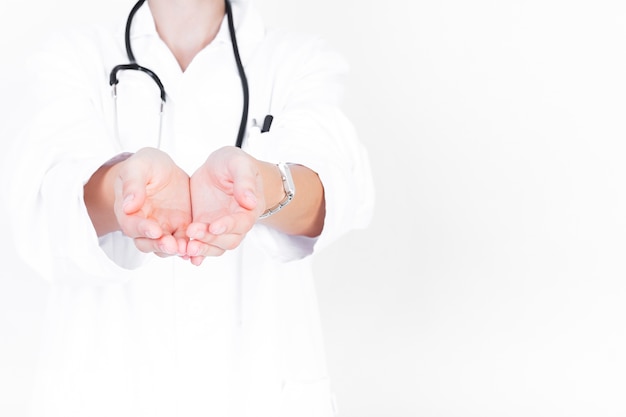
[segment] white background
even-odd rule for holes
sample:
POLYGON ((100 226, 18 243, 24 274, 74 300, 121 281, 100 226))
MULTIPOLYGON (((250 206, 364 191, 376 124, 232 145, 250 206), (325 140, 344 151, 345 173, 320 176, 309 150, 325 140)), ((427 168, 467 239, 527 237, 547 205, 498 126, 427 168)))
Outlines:
MULTIPOLYGON (((322 316, 327 340, 328 359, 342 417, 471 416, 626 416, 626 220, 626 124, 626 5, 623 1, 491 0, 307 1, 257 0, 270 25, 289 26, 324 35, 345 55, 352 67, 345 107, 370 151, 377 189, 377 213, 370 229, 353 233, 319 256, 316 267, 322 316)), ((9 242, 3 242, 0 302, 0 415, 23 416, 45 289, 29 275, 14 276, 9 242)), ((21 50, 49 25, 128 10, 129 1, 1 0, 2 84, 10 84, 9 75, 20 68, 21 50)))

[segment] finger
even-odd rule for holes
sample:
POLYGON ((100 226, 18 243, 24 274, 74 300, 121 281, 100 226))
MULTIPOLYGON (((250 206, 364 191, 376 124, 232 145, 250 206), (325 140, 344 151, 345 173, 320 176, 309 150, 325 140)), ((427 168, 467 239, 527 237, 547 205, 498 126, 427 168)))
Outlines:
POLYGON ((202 222, 193 222, 187 227, 186 234, 187 238, 203 240, 209 232, 209 228, 207 224, 202 222))
POLYGON ((236 234, 240 234, 244 235, 253 227, 257 220, 257 216, 252 212, 242 212, 238 213, 235 213, 231 215, 222 217, 212 222, 209 226, 208 230, 209 234, 214 235, 236 234))
POLYGON ((138 238, 159 239, 163 234, 163 230, 157 222, 153 220, 144 218, 138 215, 122 215, 117 219, 123 233, 127 236, 133 238, 138 238))
MULTIPOLYGON (((195 240, 192 242, 200 242, 200 244, 208 245, 216 247, 226 251, 228 250, 232 250, 238 247, 242 241, 245 235, 235 234, 227 234, 225 235, 215 236, 211 236, 205 241, 195 240)), ((198 254, 203 254, 202 252, 198 254)))
POLYGON ((198 256, 196 257, 191 257, 190 260, 191 263, 196 266, 200 266, 204 260, 205 258, 206 257, 198 256))
POLYGON ((176 239, 171 235, 165 235, 158 239, 138 238, 134 239, 135 246, 142 252, 147 253, 155 253, 168 256, 177 255, 181 255, 176 239))
MULTIPOLYGON (((256 217, 247 213, 236 215, 223 217, 210 224, 198 222, 191 223, 187 229, 187 236, 191 239, 198 240, 208 244, 214 244, 223 236, 233 236, 226 239, 232 239, 236 238, 240 240, 248 233, 256 221, 256 217)), ((227 242, 226 246, 217 245, 225 249, 232 249, 232 244, 227 242)))
POLYGON ((187 236, 192 239, 200 240, 206 243, 210 243, 218 236, 229 233, 237 233, 234 230, 236 221, 230 216, 226 216, 210 224, 199 222, 195 222, 190 225, 187 230, 187 236))
POLYGON ((177 254, 186 258, 187 254, 187 248, 189 239, 186 235, 186 228, 182 227, 175 231, 173 236, 177 244, 177 254))
POLYGON ((188 243, 187 248, 187 253, 192 259, 196 257, 219 256, 225 253, 226 249, 210 244, 208 244, 198 240, 193 240, 188 243))

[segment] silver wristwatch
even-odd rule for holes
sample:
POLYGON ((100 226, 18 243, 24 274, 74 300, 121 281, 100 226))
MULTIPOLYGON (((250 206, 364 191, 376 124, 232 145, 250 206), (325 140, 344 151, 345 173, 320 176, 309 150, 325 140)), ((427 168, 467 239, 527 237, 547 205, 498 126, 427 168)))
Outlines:
POLYGON ((261 219, 266 218, 276 213, 291 202, 295 195, 295 187, 289 166, 287 163, 281 163, 276 164, 281 174, 281 176, 283 187, 285 193, 285 197, 275 206, 266 210, 259 218, 261 219))

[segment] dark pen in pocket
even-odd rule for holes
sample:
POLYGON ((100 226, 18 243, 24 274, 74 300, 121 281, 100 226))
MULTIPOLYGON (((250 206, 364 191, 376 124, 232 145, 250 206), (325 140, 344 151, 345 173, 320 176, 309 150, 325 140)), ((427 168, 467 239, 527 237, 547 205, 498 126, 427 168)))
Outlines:
POLYGON ((264 133, 269 132, 273 119, 273 116, 268 114, 268 115, 265 116, 261 130, 261 133, 264 133))

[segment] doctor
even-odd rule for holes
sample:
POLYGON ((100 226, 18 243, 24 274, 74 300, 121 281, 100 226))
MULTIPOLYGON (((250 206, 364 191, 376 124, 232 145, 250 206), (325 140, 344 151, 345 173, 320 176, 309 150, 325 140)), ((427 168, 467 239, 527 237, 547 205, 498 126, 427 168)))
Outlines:
POLYGON ((50 283, 50 297, 33 406, 34 416, 332 416, 333 408, 316 303, 310 256, 352 229, 367 226, 372 213, 373 191, 366 153, 339 108, 345 63, 318 38, 279 30, 267 31, 248 1, 198 0, 139 0, 127 21, 117 21, 114 28, 98 27, 50 37, 27 67, 35 70, 28 77, 29 92, 23 97, 24 109, 11 132, 12 148, 3 176, 7 183, 13 238, 20 255, 50 283))

